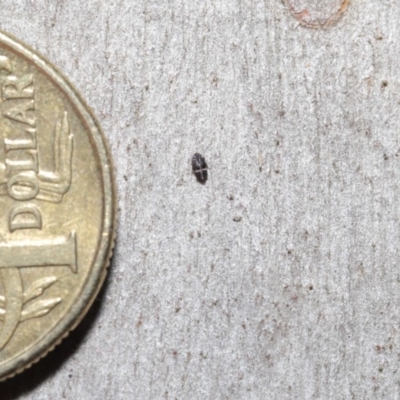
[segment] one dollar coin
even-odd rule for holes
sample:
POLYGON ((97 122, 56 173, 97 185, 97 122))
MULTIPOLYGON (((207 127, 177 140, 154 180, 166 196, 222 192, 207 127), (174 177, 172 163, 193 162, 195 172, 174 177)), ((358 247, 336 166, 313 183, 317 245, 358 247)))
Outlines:
POLYGON ((112 165, 107 145, 97 120, 75 89, 48 61, 17 40, 4 33, 0 33, 0 249, 0 381, 25 369, 55 347, 81 319, 93 301, 104 280, 113 245, 115 224, 115 198, 112 165))

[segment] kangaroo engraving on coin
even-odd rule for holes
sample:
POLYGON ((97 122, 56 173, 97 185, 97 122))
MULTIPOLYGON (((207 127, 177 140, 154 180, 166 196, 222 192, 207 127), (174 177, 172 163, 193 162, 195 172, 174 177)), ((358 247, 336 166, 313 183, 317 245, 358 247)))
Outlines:
POLYGON ((115 223, 115 199, 112 164, 102 132, 92 113, 66 79, 47 61, 32 50, 7 34, 0 32, 0 285, 0 381, 23 370, 51 350, 78 323, 90 306, 102 284, 113 246, 115 223))

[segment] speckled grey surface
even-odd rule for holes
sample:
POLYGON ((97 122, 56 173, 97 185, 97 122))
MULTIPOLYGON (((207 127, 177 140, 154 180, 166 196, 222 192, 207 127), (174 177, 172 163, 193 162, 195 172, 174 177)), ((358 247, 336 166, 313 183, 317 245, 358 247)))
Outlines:
POLYGON ((108 282, 87 318, 55 351, 24 374, 0 385, 1 400, 86 399, 399 399, 400 311, 400 140, 400 3, 396 0, 354 0, 337 24, 317 31, 300 26, 281 0, 105 1, 1 0, 0 26, 44 54, 67 75, 95 111, 110 142, 115 163, 120 207, 117 245, 108 282), (205 156, 209 167, 207 184, 199 185, 191 171, 191 158, 196 151, 205 156))

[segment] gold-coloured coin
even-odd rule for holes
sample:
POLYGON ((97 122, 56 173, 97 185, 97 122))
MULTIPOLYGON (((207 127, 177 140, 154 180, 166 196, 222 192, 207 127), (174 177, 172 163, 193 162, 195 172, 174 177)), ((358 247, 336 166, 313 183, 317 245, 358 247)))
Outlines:
POLYGON ((0 381, 21 371, 53 349, 81 319, 93 301, 105 277, 113 245, 115 222, 115 201, 112 165, 105 141, 98 123, 79 95, 70 84, 49 62, 32 50, 7 34, 0 33, 0 263, 0 381))

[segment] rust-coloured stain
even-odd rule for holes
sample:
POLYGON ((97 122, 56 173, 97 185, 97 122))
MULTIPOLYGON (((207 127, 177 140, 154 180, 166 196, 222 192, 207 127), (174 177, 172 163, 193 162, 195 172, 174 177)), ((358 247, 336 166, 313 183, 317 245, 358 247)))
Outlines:
MULTIPOLYGON (((335 9, 326 16, 321 14, 321 10, 314 12, 310 9, 312 7, 306 7, 302 6, 303 3, 308 1, 302 0, 283 0, 283 2, 289 10, 293 17, 297 20, 304 26, 315 29, 325 28, 330 26, 338 21, 341 16, 346 10, 351 0, 341 0, 337 7, 336 11, 335 9)), ((321 5, 321 2, 318 4, 321 5)))

